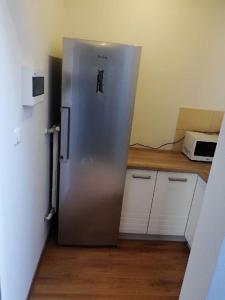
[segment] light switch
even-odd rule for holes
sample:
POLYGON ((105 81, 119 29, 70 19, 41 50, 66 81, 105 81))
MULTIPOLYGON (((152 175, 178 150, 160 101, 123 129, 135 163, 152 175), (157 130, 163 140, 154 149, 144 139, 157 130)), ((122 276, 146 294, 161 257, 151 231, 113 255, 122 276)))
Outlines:
POLYGON ((21 132, 20 128, 15 128, 13 132, 13 142, 14 146, 16 146, 20 144, 21 142, 21 132))

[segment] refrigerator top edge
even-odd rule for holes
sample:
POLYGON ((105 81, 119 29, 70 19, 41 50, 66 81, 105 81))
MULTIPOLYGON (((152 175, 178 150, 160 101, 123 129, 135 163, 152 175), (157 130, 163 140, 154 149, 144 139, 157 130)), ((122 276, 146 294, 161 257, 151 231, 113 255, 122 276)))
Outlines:
POLYGON ((132 47, 136 48, 140 50, 142 49, 142 46, 130 44, 126 44, 114 42, 103 41, 93 40, 85 39, 73 38, 63 37, 63 44, 65 41, 78 42, 90 44, 95 44, 97 46, 107 46, 107 45, 112 47, 113 46, 117 46, 132 47))

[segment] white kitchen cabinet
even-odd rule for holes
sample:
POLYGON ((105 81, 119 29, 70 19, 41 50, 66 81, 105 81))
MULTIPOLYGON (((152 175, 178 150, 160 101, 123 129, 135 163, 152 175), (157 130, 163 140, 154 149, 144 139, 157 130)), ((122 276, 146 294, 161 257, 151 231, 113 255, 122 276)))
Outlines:
POLYGON ((198 178, 197 183, 194 195, 190 212, 187 225, 185 232, 185 237, 190 247, 192 246, 192 244, 199 217, 203 200, 206 187, 206 183, 199 177, 198 178))
POLYGON ((148 234, 165 235, 169 235, 184 236, 185 230, 192 201, 196 184, 197 179, 197 175, 188 173, 160 172, 158 173, 153 201, 151 210, 149 223, 148 230, 148 234))
POLYGON ((122 209, 120 227, 120 233, 133 233, 146 234, 147 232, 149 217, 155 185, 156 177, 157 172, 153 171, 136 169, 128 169, 126 174, 126 178, 124 195, 122 209))

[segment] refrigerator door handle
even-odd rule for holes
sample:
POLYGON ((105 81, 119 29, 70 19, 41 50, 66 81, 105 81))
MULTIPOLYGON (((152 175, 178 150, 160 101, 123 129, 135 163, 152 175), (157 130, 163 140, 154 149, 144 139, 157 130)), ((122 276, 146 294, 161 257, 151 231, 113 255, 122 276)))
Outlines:
POLYGON ((61 107, 61 140, 60 159, 64 161, 67 161, 69 158, 70 150, 69 152, 70 136, 70 107, 61 107))

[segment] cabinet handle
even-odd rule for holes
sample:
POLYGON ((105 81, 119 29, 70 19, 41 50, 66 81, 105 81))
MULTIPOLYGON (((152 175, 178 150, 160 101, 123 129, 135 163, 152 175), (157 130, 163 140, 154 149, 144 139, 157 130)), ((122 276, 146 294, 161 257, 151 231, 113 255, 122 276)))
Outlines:
POLYGON ((170 177, 167 179, 171 182, 187 182, 187 178, 174 178, 170 177))
POLYGON ((135 179, 145 179, 150 180, 151 178, 151 176, 147 175, 131 174, 133 175, 131 176, 135 179))

